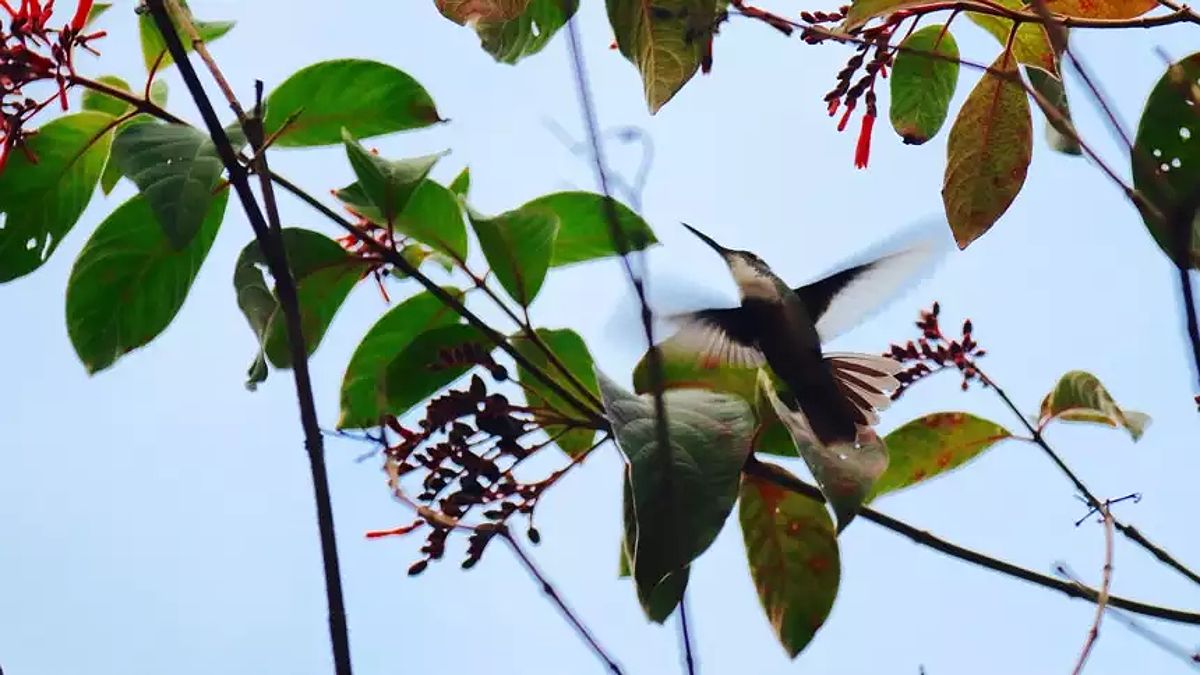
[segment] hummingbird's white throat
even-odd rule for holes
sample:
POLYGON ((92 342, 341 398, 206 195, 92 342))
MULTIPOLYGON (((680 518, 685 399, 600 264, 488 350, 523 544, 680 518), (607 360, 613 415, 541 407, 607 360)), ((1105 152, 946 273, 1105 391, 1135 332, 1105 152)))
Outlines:
POLYGON ((751 298, 763 300, 777 300, 781 296, 774 279, 749 263, 742 256, 732 255, 727 260, 732 276, 739 289, 742 299, 751 298))

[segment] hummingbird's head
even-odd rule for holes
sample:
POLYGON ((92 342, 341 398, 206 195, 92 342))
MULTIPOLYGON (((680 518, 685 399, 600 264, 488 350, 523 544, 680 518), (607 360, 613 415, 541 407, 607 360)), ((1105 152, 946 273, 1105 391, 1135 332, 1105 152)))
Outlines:
POLYGON ((759 299, 776 299, 781 296, 774 274, 768 265, 758 256, 750 251, 730 249, 722 246, 710 237, 686 223, 680 223, 686 228, 712 248, 721 256, 728 266, 743 299, 752 297, 759 299))

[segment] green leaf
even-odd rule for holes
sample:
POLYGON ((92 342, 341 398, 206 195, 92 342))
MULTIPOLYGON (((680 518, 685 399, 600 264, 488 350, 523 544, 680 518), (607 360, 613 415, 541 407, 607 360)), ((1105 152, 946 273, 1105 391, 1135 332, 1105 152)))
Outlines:
POLYGON ((1047 142, 1055 150, 1064 154, 1077 156, 1083 154, 1079 144, 1069 132, 1069 128, 1063 126, 1057 121, 1060 117, 1068 123, 1073 124, 1065 88, 1062 81, 1040 69, 1034 68, 1025 68, 1031 86, 1043 96, 1053 109, 1048 111, 1039 99, 1034 99, 1042 110, 1047 120, 1045 132, 1047 142))
POLYGON ((384 159, 368 151, 350 135, 349 130, 344 130, 344 143, 348 159, 358 179, 358 192, 373 206, 383 223, 392 223, 405 208, 417 187, 427 177, 430 170, 445 153, 394 161, 384 159))
MULTIPOLYGON (((133 106, 126 102, 93 89, 85 89, 82 95, 81 104, 81 109, 105 113, 113 117, 119 117, 131 110, 133 106)), ((122 91, 131 92, 129 84, 124 80, 116 76, 107 75, 98 77, 96 81, 122 91)))
POLYGON ((475 25, 475 30, 480 39, 482 49, 500 63, 515 64, 523 58, 540 52, 575 13, 578 7, 578 0, 530 0, 527 7, 519 16, 506 20, 480 20, 475 25))
MULTIPOLYGON (((572 191, 545 195, 522 205, 521 210, 545 210, 558 217, 560 224, 550 265, 555 267, 617 255, 621 253, 613 241, 608 212, 602 195, 588 192, 572 191)), ((610 198, 612 209, 629 251, 642 250, 657 242, 649 225, 637 214, 619 201, 610 198)))
MULTIPOLYGON (((363 273, 363 262, 350 255, 335 242, 322 234, 301 228, 283 228, 282 235, 289 265, 297 286, 301 325, 308 356, 316 350, 335 314, 363 273)), ((277 368, 288 368, 292 364, 285 319, 273 291, 268 290, 263 272, 267 266, 257 243, 253 241, 244 247, 235 266, 234 283, 239 305, 260 342, 260 351, 251 367, 247 387, 253 390, 266 376, 266 358, 277 368)))
MULTIPOLYGON (((689 566, 670 573, 657 585, 652 588, 635 585, 640 604, 646 617, 652 622, 660 624, 664 623, 682 601, 689 578, 689 566)), ((637 525, 634 513, 630 472, 626 470, 622 482, 623 486, 622 503, 624 529, 622 539, 620 577, 632 577, 631 556, 637 536, 637 525)))
POLYGON ((57 118, 44 125, 27 141, 26 150, 38 159, 36 163, 30 162, 24 151, 11 152, 0 186, 0 282, 12 280, 34 271, 47 260, 76 222, 89 202, 108 155, 112 136, 105 130, 114 122, 111 116, 96 112, 82 112, 57 118))
POLYGON ((186 247, 199 229, 214 197, 213 192, 224 169, 215 147, 207 134, 186 124, 132 124, 122 129, 113 143, 112 158, 122 173, 133 181, 147 200, 171 244, 178 249, 186 247))
MULTIPOLYGON (((1055 77, 1059 77, 1058 60, 1045 27, 1038 23, 1027 22, 1020 25, 1011 44, 1011 53, 1019 63, 1042 70, 1055 77)), ((974 22, 996 38, 1002 46, 1007 48, 1014 21, 992 15, 973 12, 967 12, 967 16, 974 22)), ((995 0, 997 4, 1012 10, 1021 11, 1025 10, 1026 6, 1023 0, 995 0)))
POLYGON ((943 125, 958 81, 959 65, 956 60, 942 60, 923 55, 917 52, 937 53, 951 59, 958 59, 959 51, 953 36, 942 23, 925 27, 913 33, 902 43, 902 47, 916 51, 900 51, 896 56, 890 79, 890 117, 893 127, 906 144, 919 145, 936 135, 943 125))
POLYGON ((1107 390, 1094 375, 1084 371, 1070 371, 1061 378, 1054 388, 1042 401, 1038 423, 1041 428, 1054 419, 1066 421, 1095 423, 1113 427, 1124 427, 1135 442, 1140 439, 1151 420, 1147 414, 1121 409, 1107 390))
POLYGON ((955 469, 973 459, 996 443, 1012 436, 1008 430, 988 420, 963 412, 942 412, 927 415, 909 422, 888 434, 885 439, 890 459, 887 469, 876 482, 868 501, 882 495, 902 489, 955 469))
POLYGON ((655 0, 654 4, 646 0, 606 0, 608 16, 621 53, 638 67, 643 81, 645 97, 652 115, 662 108, 696 72, 711 53, 711 44, 717 11, 718 0, 655 0))
MULTIPOLYGON (((160 71, 174 62, 156 25, 152 16, 143 13, 138 19, 141 44, 145 66, 148 71, 152 70, 157 62, 160 71)), ((205 43, 210 43, 227 34, 235 25, 235 21, 202 21, 194 18, 185 1, 180 0, 181 9, 189 16, 199 35, 205 43)), ((180 27, 180 20, 173 14, 172 21, 187 53, 193 51, 192 39, 180 27)))
MULTIPOLYGON (((810 498, 784 489, 760 477, 744 476, 740 492, 739 516, 751 575, 767 618, 789 656, 794 658, 807 646, 829 615, 838 592, 840 580, 840 560, 838 543, 832 521, 823 504, 810 498)), ((793 477, 781 467, 764 463, 768 470, 793 477)))
MULTIPOLYGON (((536 333, 542 343, 553 353, 568 372, 592 394, 599 395, 593 367, 593 359, 583 339, 574 331, 567 329, 537 329, 536 333)), ((560 416, 582 418, 582 413, 563 399, 524 367, 518 366, 518 375, 530 407, 555 411, 560 416)), ((547 357, 538 344, 521 332, 511 337, 511 343, 518 352, 565 389, 583 402, 587 401, 576 386, 547 357)), ((592 447, 595 435, 595 429, 568 429, 563 425, 548 424, 543 429, 551 437, 557 437, 557 445, 571 457, 577 457, 592 447)))
MULTIPOLYGON (((965 101, 950 132, 947 151, 948 155, 942 194, 946 214, 959 248, 964 249, 989 229, 1009 207, 1023 185, 1032 156, 1032 121, 1024 87, 986 73, 965 101)), ((992 66, 994 70, 1018 75, 1015 64, 1007 54, 1002 54, 992 66)))
POLYGON ((470 176, 469 167, 464 167, 462 170, 450 185, 449 188, 454 194, 460 197, 467 197, 470 185, 470 176))
POLYGON ((1191 139, 1200 135, 1196 103, 1200 98, 1200 51, 1170 66, 1151 92, 1140 118, 1132 154, 1132 171, 1134 188, 1165 217, 1165 223, 1143 209, 1142 215, 1147 227, 1157 244, 1171 260, 1178 259, 1176 229, 1191 226, 1190 250, 1184 260, 1194 268, 1200 268, 1200 188, 1200 138, 1193 144, 1191 139))
POLYGON ((551 261, 561 220, 549 209, 522 208, 489 218, 470 211, 470 220, 492 271, 509 295, 521 305, 527 307, 539 292, 551 261))
MULTIPOLYGON (((421 334, 431 329, 458 323, 459 316, 429 292, 422 292, 391 309, 381 317, 367 333, 356 349, 346 369, 341 385, 339 429, 377 427, 381 416, 389 410, 386 375, 389 364, 421 334)), ((457 288, 445 287, 446 291, 459 298, 463 296, 457 288)))
POLYGON ((112 3, 100 2, 95 2, 91 8, 84 24, 85 27, 91 24, 112 7, 112 3))
POLYGON ((400 417, 473 368, 474 364, 453 357, 454 352, 466 349, 483 354, 489 353, 495 347, 480 330, 471 325, 458 323, 428 329, 421 333, 399 351, 386 368, 386 391, 388 407, 386 412, 400 417))
POLYGON ((839 532, 845 529, 865 502, 876 480, 883 474, 889 463, 887 446, 872 430, 860 431, 857 443, 826 446, 815 441, 802 414, 793 413, 783 404, 776 393, 776 385, 765 371, 759 371, 759 390, 777 416, 788 430, 799 454, 809 468, 834 512, 837 519, 839 532))
MULTIPOLYGON (((418 184, 409 197, 403 209, 395 220, 394 227, 395 231, 431 246, 454 259, 466 259, 468 247, 467 234, 460 203, 453 192, 432 180, 426 179, 418 184)), ((337 197, 365 218, 381 225, 386 225, 386 221, 381 212, 367 197, 360 184, 356 182, 336 192, 337 197)))
POLYGON ((374 61, 355 59, 339 59, 316 63, 298 71, 277 87, 268 97, 264 125, 267 135, 277 133, 294 114, 299 114, 276 139, 275 146, 296 147, 330 145, 343 142, 343 127, 359 139, 405 130, 425 127, 442 121, 433 101, 423 87, 409 75, 391 66, 374 61))
POLYGON ((168 326, 184 303, 194 279, 207 255, 223 219, 228 195, 227 190, 211 202, 200 230, 187 247, 180 250, 171 245, 157 224, 148 201, 140 194, 121 205, 101 223, 82 250, 71 271, 66 291, 66 313, 68 333, 78 356, 90 375, 105 369, 123 355, 150 342, 168 326))
POLYGON ((671 445, 667 452, 656 444, 656 421, 652 397, 637 396, 623 390, 601 373, 596 374, 603 400, 619 448, 627 459, 636 534, 632 548, 634 576, 644 606, 669 574, 681 572, 712 543, 736 501, 741 469, 749 452, 755 422, 749 404, 739 397, 700 390, 669 391, 664 394, 671 445))

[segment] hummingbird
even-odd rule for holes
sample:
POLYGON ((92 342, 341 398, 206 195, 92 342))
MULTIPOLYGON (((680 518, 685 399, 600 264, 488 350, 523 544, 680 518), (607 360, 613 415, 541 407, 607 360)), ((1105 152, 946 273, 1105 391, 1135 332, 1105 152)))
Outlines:
POLYGON ((861 432, 869 431, 878 421, 877 413, 886 409, 899 382, 895 377, 904 367, 887 356, 856 353, 823 353, 822 344, 854 325, 881 304, 931 259, 936 250, 929 240, 835 272, 801 287, 790 287, 756 253, 727 248, 685 222, 683 226, 719 254, 728 267, 741 295, 739 307, 698 310, 673 317, 680 328, 663 346, 695 353, 705 367, 728 365, 749 368, 767 366, 788 390, 776 392, 789 411, 794 412, 816 442, 826 446, 857 443, 861 432))

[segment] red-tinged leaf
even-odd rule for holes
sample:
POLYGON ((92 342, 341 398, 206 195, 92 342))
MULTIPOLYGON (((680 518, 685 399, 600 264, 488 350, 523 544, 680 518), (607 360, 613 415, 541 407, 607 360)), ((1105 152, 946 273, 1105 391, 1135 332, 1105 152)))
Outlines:
MULTIPOLYGON (((789 656, 794 657, 809 643, 828 617, 839 588, 840 576, 839 549, 832 521, 824 506, 814 499, 786 490, 760 477, 747 475, 743 479, 740 494, 739 517, 751 574, 767 618, 789 656)), ((771 471, 787 475, 788 471, 770 464, 763 465, 771 471)))
MULTIPOLYGON (((1011 204, 1023 185, 1032 155, 1032 122, 1028 101, 1022 86, 989 73, 985 74, 967 98, 950 132, 947 162, 942 193, 947 218, 960 249, 964 249, 990 229, 1011 204)), ((1006 52, 992 65, 993 69, 1017 77, 1016 61, 1006 52)))
POLYGON ((1159 6, 1158 0, 1047 0, 1046 6, 1053 13, 1074 17, 1103 19, 1128 19, 1140 16, 1159 6))
POLYGON ((885 439, 890 455, 889 466, 875 484, 870 499, 911 486, 957 468, 970 461, 996 443, 1012 436, 1008 430, 990 421, 963 412, 944 412, 931 414, 909 422, 888 434, 885 439))
MULTIPOLYGON (((1057 59, 1047 31, 1040 23, 1022 23, 1017 29, 1016 34, 1012 41, 1011 51, 1019 63, 1043 70, 1059 78, 1057 59)), ((1013 21, 992 15, 972 12, 966 12, 969 18, 995 37, 1002 46, 1008 46, 1013 27, 1013 21)), ((1025 4, 1020 0, 994 0, 995 3, 1012 10, 1021 11, 1025 9, 1025 4)))
POLYGON ((1159 214, 1143 210, 1142 216, 1149 231, 1164 253, 1174 261, 1178 256, 1180 244, 1176 227, 1185 228, 1191 225, 1190 250, 1185 260, 1193 267, 1200 268, 1200 220, 1197 216, 1200 203, 1200 137, 1195 144, 1191 140, 1200 135, 1199 111, 1200 91, 1200 53, 1195 53, 1172 65, 1160 79, 1150 94, 1139 122, 1132 155, 1132 175, 1135 189, 1158 210, 1159 214))
POLYGON ((1043 426, 1055 419, 1076 422, 1085 422, 1125 428, 1135 442, 1139 440, 1150 423, 1150 417, 1144 413, 1121 409, 1096 376, 1084 371, 1070 371, 1063 376, 1052 391, 1044 399, 1040 407, 1039 426, 1043 426))
POLYGON ((529 4, 531 0, 436 0, 436 5, 440 13, 447 18, 461 25, 471 21, 506 21, 511 20, 521 15, 529 4))
POLYGON ((959 52, 955 39, 943 23, 925 27, 911 34, 901 45, 906 49, 897 54, 890 78, 890 119, 893 127, 906 144, 919 145, 933 137, 941 128, 948 114, 948 107, 956 88, 960 65, 952 59, 958 59, 959 52), (940 53, 946 60, 928 56, 922 53, 940 53))

